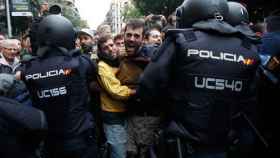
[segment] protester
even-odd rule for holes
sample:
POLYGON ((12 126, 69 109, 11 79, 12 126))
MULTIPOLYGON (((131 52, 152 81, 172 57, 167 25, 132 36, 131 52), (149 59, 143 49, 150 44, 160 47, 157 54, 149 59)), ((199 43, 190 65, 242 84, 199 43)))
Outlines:
MULTIPOLYGON (((1 41, 2 52, 0 52, 0 65, 1 67, 7 67, 7 69, 5 68, 5 73, 14 73, 16 69, 19 65, 18 52, 19 48, 18 43, 16 40, 12 39, 6 39, 1 41)), ((4 70, 2 68, 0 69, 4 70)))
POLYGON ((78 31, 79 46, 80 45, 82 53, 83 53, 90 57, 91 59, 96 60, 98 58, 97 55, 96 49, 95 46, 96 48, 96 43, 94 34, 92 30, 85 28, 78 31))
POLYGON ((99 82, 102 88, 101 93, 101 98, 102 113, 104 125, 104 129, 106 136, 108 144, 109 143, 111 151, 110 156, 112 158, 126 158, 127 133, 126 125, 127 123, 127 110, 123 101, 127 100, 131 95, 135 94, 135 90, 133 90, 124 85, 123 86, 117 78, 116 75, 118 71, 119 62, 115 50, 114 46, 113 39, 110 35, 105 35, 99 39, 98 44, 98 54, 99 58, 98 67, 99 82))

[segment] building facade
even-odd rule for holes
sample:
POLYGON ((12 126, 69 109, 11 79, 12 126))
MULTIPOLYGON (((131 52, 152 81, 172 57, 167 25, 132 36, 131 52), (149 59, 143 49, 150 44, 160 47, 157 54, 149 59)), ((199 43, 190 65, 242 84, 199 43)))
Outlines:
MULTIPOLYGON (((39 15, 40 5, 41 0, 0 0, 0 33, 7 35, 9 37, 16 37, 21 36, 21 35, 26 33, 30 24, 31 23, 33 18, 39 15)), ((73 23, 74 24, 78 25, 79 24, 80 16, 78 11, 76 7, 75 6, 75 0, 47 0, 48 3, 50 8, 53 4, 59 4, 64 12, 66 17, 70 19, 73 23)))
POLYGON ((131 4, 131 0, 112 0, 111 4, 110 9, 107 14, 106 17, 105 23, 110 25, 113 33, 115 33, 115 34, 120 32, 124 25, 124 23, 122 13, 125 7, 126 6, 131 4))

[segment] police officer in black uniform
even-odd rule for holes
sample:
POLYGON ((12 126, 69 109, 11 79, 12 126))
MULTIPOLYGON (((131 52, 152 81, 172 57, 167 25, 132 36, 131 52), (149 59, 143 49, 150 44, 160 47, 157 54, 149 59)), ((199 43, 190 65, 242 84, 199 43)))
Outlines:
MULTIPOLYGON (((245 35, 224 21, 228 15, 228 5, 226 0, 186 0, 177 10, 177 29, 171 30, 167 33, 167 38, 144 72, 137 92, 139 100, 148 100, 156 98, 160 96, 169 96, 171 104, 170 107, 170 122, 168 127, 165 131, 167 136, 174 136, 177 148, 177 154, 170 156, 177 157, 206 158, 225 158, 227 148, 229 144, 228 139, 229 132, 232 124, 232 116, 240 111, 245 107, 255 103, 250 99, 255 95, 252 86, 259 60, 256 48, 250 42, 245 35)), ((170 157, 167 152, 164 156, 170 157)))
POLYGON ((39 25, 36 35, 39 46, 36 53, 37 57, 24 64, 21 73, 21 77, 26 84, 31 93, 34 104, 39 108, 45 112, 49 127, 47 139, 45 141, 45 145, 48 158, 78 158, 97 157, 97 152, 95 140, 93 136, 93 121, 88 109, 88 83, 92 80, 95 75, 95 65, 86 57, 81 55, 78 50, 75 50, 75 32, 72 23, 64 17, 59 15, 50 15, 43 18, 39 25))

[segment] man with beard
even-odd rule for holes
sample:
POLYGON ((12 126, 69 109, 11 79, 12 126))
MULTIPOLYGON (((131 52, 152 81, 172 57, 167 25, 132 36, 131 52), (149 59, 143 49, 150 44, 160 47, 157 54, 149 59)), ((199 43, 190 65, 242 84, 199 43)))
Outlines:
POLYGON ((128 99, 131 95, 135 94, 135 90, 130 89, 126 86, 122 85, 116 75, 118 71, 118 65, 119 63, 116 54, 117 49, 113 42, 113 38, 109 35, 105 35, 99 39, 98 44, 98 55, 99 59, 98 66, 98 80, 102 88, 100 96, 101 103, 101 107, 104 130, 106 136, 107 142, 111 148, 110 158, 126 158, 126 145, 127 141, 126 122, 126 108, 124 105, 123 101, 128 99))
POLYGON ((93 31, 89 29, 81 29, 78 33, 78 39, 79 37, 82 52, 90 57, 91 59, 96 60, 98 58, 97 55, 95 45, 96 43, 93 31))
MULTIPOLYGON (((148 106, 131 98, 126 104, 129 113, 128 122, 128 157, 131 158, 138 156, 140 157, 144 157, 149 145, 151 145, 154 139, 153 138, 155 129, 158 127, 159 123, 158 113, 155 110, 148 106)), ((129 20, 125 28, 124 36, 126 55, 120 62, 120 69, 117 76, 120 80, 122 84, 126 85, 130 88, 135 89, 138 85, 138 80, 144 69, 149 62, 149 58, 142 56, 140 47, 142 46, 144 30, 144 21, 139 19, 129 20)))

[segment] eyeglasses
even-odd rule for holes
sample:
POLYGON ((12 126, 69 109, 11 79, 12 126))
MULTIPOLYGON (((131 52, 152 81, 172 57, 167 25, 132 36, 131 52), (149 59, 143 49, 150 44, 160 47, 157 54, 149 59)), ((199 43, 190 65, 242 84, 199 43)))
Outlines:
POLYGON ((4 48, 10 51, 14 50, 12 51, 18 51, 18 49, 16 48, 4 48))

